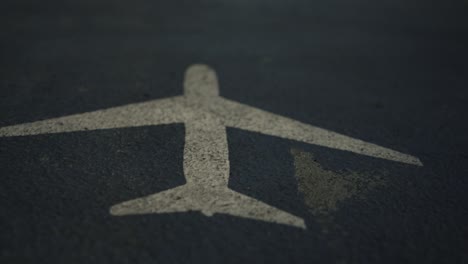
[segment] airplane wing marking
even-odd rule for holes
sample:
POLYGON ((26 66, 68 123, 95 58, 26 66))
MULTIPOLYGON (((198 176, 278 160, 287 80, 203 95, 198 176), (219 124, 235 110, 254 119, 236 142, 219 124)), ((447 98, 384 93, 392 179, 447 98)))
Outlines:
POLYGON ((61 117, 10 126, 0 128, 0 137, 8 137, 34 135, 45 134, 70 132, 90 130, 95 130, 117 128, 178 123, 184 122, 193 110, 188 110, 184 103, 183 96, 177 96, 172 98, 158 99, 146 102, 132 104, 100 110, 61 117))
POLYGON ((421 166, 423 165, 419 158, 374 144, 370 143, 344 135, 304 123, 243 104, 223 98, 222 97, 220 102, 216 104, 216 112, 224 120, 226 126, 259 133, 317 145, 340 150, 347 151, 359 154, 398 162, 421 166))

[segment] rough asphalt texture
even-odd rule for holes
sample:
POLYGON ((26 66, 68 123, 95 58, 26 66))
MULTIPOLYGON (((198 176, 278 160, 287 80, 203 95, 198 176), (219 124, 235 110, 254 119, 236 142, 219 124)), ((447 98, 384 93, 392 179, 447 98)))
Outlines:
POLYGON ((199 213, 113 217, 108 210, 111 205, 184 184, 182 158, 184 142, 184 125, 169 125, 0 139, 0 263, 181 263, 194 262, 217 263, 468 263, 468 224, 468 144, 466 115, 468 106, 468 3, 461 1, 370 0, 292 1, 228 0, 180 1, 7 1, 0 2, 0 127, 182 94, 182 74, 188 65, 203 62, 216 69, 220 83, 221 96, 419 157, 425 166, 419 167, 386 161, 228 128, 229 153, 231 166, 230 188, 306 219, 307 230, 222 215, 207 217, 199 213), (306 192, 321 189, 302 178, 310 171, 330 176, 333 182, 352 182, 359 174, 371 183, 348 186, 347 194, 365 188, 359 195, 334 195, 317 197, 306 192), (311 161, 310 168, 295 164, 299 160, 311 161), (331 208, 315 208, 329 204, 331 208))

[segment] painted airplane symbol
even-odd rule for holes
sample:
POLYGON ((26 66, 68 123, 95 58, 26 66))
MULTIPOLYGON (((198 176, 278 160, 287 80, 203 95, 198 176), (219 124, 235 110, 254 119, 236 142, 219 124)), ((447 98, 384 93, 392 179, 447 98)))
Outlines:
POLYGON ((214 70, 205 65, 192 65, 186 70, 184 82, 184 95, 73 115, 0 128, 0 137, 7 137, 117 128, 179 123, 185 123, 185 139, 183 169, 186 180, 184 185, 148 196, 120 203, 110 208, 110 213, 117 216, 124 215, 199 211, 208 216, 218 213, 305 228, 304 219, 227 188, 230 171, 226 127, 232 127, 264 134, 388 160, 421 166, 421 161, 416 157, 310 125, 229 100, 220 96, 216 74, 214 70))

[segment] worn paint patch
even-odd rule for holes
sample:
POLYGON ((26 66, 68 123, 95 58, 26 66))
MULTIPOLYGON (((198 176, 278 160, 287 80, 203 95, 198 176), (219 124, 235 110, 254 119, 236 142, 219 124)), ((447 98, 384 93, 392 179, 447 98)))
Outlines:
POLYGON ((298 181, 298 187, 304 198, 304 201, 310 212, 315 216, 317 221, 321 224, 324 232, 328 232, 329 228, 339 228, 334 224, 333 217, 333 213, 339 210, 341 203, 349 199, 366 199, 366 195, 370 190, 386 185, 382 174, 369 173, 369 174, 350 171, 345 171, 337 172, 324 169, 315 159, 313 154, 297 149, 290 149, 294 159, 295 174, 298 181))

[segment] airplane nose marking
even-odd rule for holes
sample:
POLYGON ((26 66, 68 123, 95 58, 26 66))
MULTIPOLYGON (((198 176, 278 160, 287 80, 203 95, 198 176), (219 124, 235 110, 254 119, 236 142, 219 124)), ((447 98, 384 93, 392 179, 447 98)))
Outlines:
POLYGON ((213 97, 219 95, 219 89, 217 77, 215 71, 207 65, 196 64, 191 66, 186 70, 184 80, 184 94, 189 97, 193 96, 202 97, 213 97))
POLYGON ((232 101, 219 96, 218 82, 215 71, 206 65, 196 64, 186 70, 184 82, 184 95, 90 112, 0 128, 0 137, 7 137, 117 128, 179 123, 186 124, 186 141, 184 149, 184 172, 187 182, 186 184, 169 190, 117 204, 110 208, 110 214, 115 216, 157 213, 169 213, 193 211, 199 211, 208 216, 218 213, 292 226, 305 229, 306 225, 303 219, 228 188, 229 166, 228 146, 226 136, 226 126, 307 143, 412 165, 423 166, 422 162, 416 157, 343 135, 232 101))

